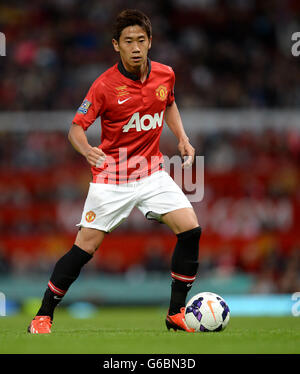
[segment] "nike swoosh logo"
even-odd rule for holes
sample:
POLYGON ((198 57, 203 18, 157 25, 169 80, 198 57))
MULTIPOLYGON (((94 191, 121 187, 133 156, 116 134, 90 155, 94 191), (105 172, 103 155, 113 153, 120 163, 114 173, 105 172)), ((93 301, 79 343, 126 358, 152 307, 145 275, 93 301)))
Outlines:
POLYGON ((215 302, 211 300, 208 300, 207 303, 208 307, 209 307, 211 312, 212 312, 215 322, 216 321, 216 317, 215 316, 214 311, 211 304, 215 302))
POLYGON ((126 102, 126 101, 130 99, 130 96, 129 98, 122 100, 118 99, 118 104, 122 104, 126 102))

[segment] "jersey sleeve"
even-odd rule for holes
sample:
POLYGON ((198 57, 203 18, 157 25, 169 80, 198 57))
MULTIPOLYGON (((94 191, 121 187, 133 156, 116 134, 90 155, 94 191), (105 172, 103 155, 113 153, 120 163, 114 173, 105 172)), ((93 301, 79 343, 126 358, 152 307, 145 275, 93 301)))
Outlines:
POLYGON ((175 100, 174 88, 175 86, 175 74, 172 68, 170 68, 172 74, 171 75, 170 89, 168 95, 167 102, 167 106, 170 106, 175 100))
POLYGON ((104 111, 105 100, 103 86, 99 82, 95 81, 90 88, 82 103, 78 109, 72 122, 72 123, 80 126, 86 131, 94 122, 104 111))

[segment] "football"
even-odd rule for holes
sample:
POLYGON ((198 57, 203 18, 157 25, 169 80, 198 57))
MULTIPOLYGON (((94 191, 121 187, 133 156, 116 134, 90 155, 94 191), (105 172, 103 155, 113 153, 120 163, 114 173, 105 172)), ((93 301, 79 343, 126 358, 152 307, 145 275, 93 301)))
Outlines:
POLYGON ((228 306, 224 299, 220 296, 214 293, 210 292, 203 292, 197 294, 190 299, 187 303, 185 309, 185 321, 189 328, 193 328, 197 332, 215 332, 223 330, 227 325, 229 321, 230 317, 230 311, 228 306))

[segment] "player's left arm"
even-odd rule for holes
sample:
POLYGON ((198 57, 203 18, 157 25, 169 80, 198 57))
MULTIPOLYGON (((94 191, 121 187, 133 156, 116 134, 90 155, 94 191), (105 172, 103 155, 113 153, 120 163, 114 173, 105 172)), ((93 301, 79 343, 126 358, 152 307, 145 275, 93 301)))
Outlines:
POLYGON ((191 144, 190 145, 189 139, 185 132, 179 111, 175 101, 173 103, 166 107, 165 116, 165 120, 167 124, 170 129, 174 134, 178 140, 178 149, 180 152, 181 156, 184 160, 182 167, 190 167, 194 160, 195 154, 195 150, 191 144))

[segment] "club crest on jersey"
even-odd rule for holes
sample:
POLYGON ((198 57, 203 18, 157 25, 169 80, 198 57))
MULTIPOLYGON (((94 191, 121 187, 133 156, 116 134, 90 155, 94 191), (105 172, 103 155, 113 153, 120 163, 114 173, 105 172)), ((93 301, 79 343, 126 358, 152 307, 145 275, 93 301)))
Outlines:
POLYGON ((123 126, 123 132, 127 132, 132 128, 136 130, 137 131, 142 131, 140 130, 147 131, 152 129, 156 129, 156 126, 161 127, 163 123, 163 121, 164 109, 160 114, 155 112, 154 116, 150 115, 151 114, 146 114, 141 117, 140 116, 139 112, 133 114, 131 118, 127 124, 123 126))
POLYGON ((78 108, 77 112, 82 114, 86 114, 91 104, 91 102, 89 102, 86 98, 82 103, 80 107, 78 108))
POLYGON ((117 97, 121 97, 125 95, 129 95, 129 93, 127 89, 127 85, 122 85, 124 86, 120 86, 115 88, 117 92, 117 97))
POLYGON ((86 213, 85 217, 86 221, 90 223, 94 221, 96 217, 96 214, 92 211, 90 211, 86 213))
POLYGON ((156 96, 159 100, 164 101, 167 99, 168 92, 167 88, 163 85, 161 85, 155 90, 156 96))

